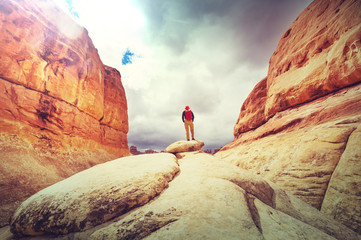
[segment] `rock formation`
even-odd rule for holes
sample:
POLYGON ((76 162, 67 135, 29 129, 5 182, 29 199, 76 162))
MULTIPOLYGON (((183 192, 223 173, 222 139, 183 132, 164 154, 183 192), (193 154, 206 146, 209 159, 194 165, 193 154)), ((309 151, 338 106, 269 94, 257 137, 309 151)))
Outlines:
MULTIPOLYGON (((29 235, 37 239, 37 234, 49 234, 49 238, 56 234, 58 239, 224 239, 360 239, 356 233, 281 189, 271 182, 206 153, 184 152, 184 157, 178 160, 173 154, 165 153, 127 157, 105 163, 84 171, 39 192, 24 202, 15 213, 11 221, 11 230, 18 237, 29 235)), ((12 234, 5 236, 10 240, 12 234)))
POLYGON ((234 140, 215 155, 242 168, 263 176, 317 208, 333 217, 361 234, 361 178, 359 173, 361 141, 359 132, 361 121, 361 1, 342 1, 316 0, 305 9, 282 36, 276 50, 270 60, 268 75, 253 90, 243 104, 239 118, 234 128, 234 140))
POLYGON ((164 190, 179 170, 175 157, 169 154, 159 154, 155 157, 146 155, 127 157, 101 164, 76 174, 69 178, 38 192, 22 204, 15 213, 11 221, 11 231, 16 234, 21 235, 38 235, 46 233, 63 234, 85 230, 101 224, 134 208, 142 205, 146 203, 164 190))
POLYGON ((71 175, 99 163, 114 159, 118 157, 129 155, 127 140, 128 124, 126 99, 119 72, 115 69, 104 66, 86 30, 75 23, 51 1, 44 0, 34 1, 27 0, 21 1, 0 1, 0 92, 0 146, 1 150, 0 161, 1 182, 0 213, 0 226, 6 223, 12 210, 23 200, 39 190, 71 175))
POLYGON ((166 152, 171 153, 176 153, 189 152, 201 150, 201 149, 204 145, 204 142, 203 142, 199 140, 184 141, 182 140, 183 141, 178 141, 174 143, 173 143, 166 148, 166 152))

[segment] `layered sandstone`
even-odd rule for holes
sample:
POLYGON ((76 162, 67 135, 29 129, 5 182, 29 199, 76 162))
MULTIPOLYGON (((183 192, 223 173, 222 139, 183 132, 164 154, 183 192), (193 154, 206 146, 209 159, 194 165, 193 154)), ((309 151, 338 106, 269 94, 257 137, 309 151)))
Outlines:
POLYGON ((314 2, 302 12, 280 39, 278 46, 271 58, 267 78, 262 80, 251 93, 242 106, 240 117, 235 127, 235 136, 261 125, 276 113, 297 105, 308 102, 348 86, 359 83, 361 78, 361 54, 359 50, 361 46, 360 40, 361 36, 361 3, 357 1, 334 1, 322 0, 314 2))
POLYGON ((270 60, 267 84, 267 100, 265 106, 265 114, 267 118, 278 112, 293 106, 313 100, 343 88, 360 82, 361 76, 361 53, 359 50, 361 46, 361 2, 357 1, 342 1, 344 0, 332 1, 325 0, 321 1, 314 1, 309 7, 304 10, 285 33, 280 40, 276 50, 270 60))
POLYGON ((104 66, 86 30, 77 25, 72 19, 56 7, 52 1, 45 0, 37 1, 12 1, 0 1, 0 130, 1 170, 0 225, 6 224, 10 212, 26 197, 45 187, 96 164, 129 154, 127 139, 128 125, 126 98, 119 71, 110 67, 104 66))
POLYGON ((268 75, 254 89, 243 104, 239 118, 234 129, 235 140, 215 155, 240 167, 266 177, 292 193, 360 233, 361 213, 360 205, 361 179, 356 166, 361 165, 361 159, 358 151, 361 147, 361 141, 357 133, 361 123, 361 1, 340 1, 317 0, 310 4, 298 17, 280 39, 278 46, 270 60, 268 75))
POLYGON ((235 126, 234 129, 234 136, 238 136, 240 132, 245 132, 256 128, 266 122, 266 118, 264 114, 265 104, 267 97, 267 78, 265 78, 258 83, 242 105, 241 111, 235 126))
MULTIPOLYGON (((289 109, 278 113, 265 124, 258 128, 240 135, 238 139, 227 145, 216 155, 241 167, 268 178, 300 198, 316 207, 321 208, 330 179, 349 142, 349 137, 361 123, 361 85, 359 85, 319 99, 294 109, 289 109)), ((357 178, 357 170, 353 175, 357 178)), ((356 200, 355 205, 360 203, 356 200)))
POLYGON ((360 239, 356 233, 281 189, 273 183, 224 161, 209 154, 184 152, 184 157, 178 161, 173 154, 166 153, 135 156, 114 160, 84 171, 39 192, 23 202, 14 214, 11 221, 11 231, 16 236, 7 231, 1 235, 8 239, 29 235, 34 239, 52 238, 63 239, 226 239, 295 239, 299 238, 310 239, 360 239), (44 236, 36 236, 40 234, 49 234, 44 236))

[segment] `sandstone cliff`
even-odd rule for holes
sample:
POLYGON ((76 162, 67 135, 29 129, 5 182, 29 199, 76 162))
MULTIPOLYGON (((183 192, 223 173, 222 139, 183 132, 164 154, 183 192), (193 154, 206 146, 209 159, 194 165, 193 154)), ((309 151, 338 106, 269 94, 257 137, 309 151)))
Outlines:
POLYGON ((361 1, 342 1, 316 0, 305 9, 282 36, 276 50, 270 60, 268 75, 256 86, 245 101, 234 129, 235 140, 215 155, 242 168, 264 176, 290 192, 340 221, 361 234, 361 178, 359 173, 361 164, 361 140, 359 132, 361 125, 361 1))
POLYGON ((1 188, 0 195, 0 225, 5 224, 12 211, 25 198, 41 189, 80 171, 102 162, 129 155, 127 139, 128 125, 126 97, 119 72, 115 69, 104 66, 86 30, 75 23, 51 1, 46 0, 34 1, 27 0, 21 1, 10 0, 0 2, 0 127, 0 173, 1 188))

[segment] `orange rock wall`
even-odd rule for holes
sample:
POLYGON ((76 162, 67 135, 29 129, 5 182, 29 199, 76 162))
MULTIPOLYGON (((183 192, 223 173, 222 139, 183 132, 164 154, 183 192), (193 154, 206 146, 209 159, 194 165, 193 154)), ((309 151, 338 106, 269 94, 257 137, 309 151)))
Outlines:
POLYGON ((127 108, 125 92, 121 81, 120 80, 121 77, 119 72, 115 69, 107 66, 105 66, 104 91, 104 113, 103 117, 100 122, 113 128, 121 131, 127 134, 128 130, 128 120, 126 112, 127 112, 127 108), (118 104, 120 103, 126 103, 124 104, 118 104))
POLYGON ((128 130, 127 107, 125 93, 121 81, 120 73, 115 69, 103 65, 97 52, 85 29, 77 25, 50 1, 14 1, 3 1, 0 6, 1 19, 0 28, 1 36, 0 53, 0 77, 3 81, 2 86, 4 90, 3 101, 8 101, 7 105, 2 103, 1 110, 5 112, 4 119, 24 121, 44 129, 55 132, 78 135, 82 137, 101 141, 101 125, 105 125, 118 131, 125 136, 128 130))
POLYGON ((20 201, 39 190, 93 165, 120 157, 129 155, 127 138, 128 128, 127 103, 120 73, 114 68, 104 66, 86 30, 75 23, 72 19, 59 9, 50 0, 24 1, 8 0, 0 2, 0 160, 1 182, 2 188, 0 192, 0 226, 6 224, 9 214, 20 201))
POLYGON ((264 114, 265 107, 265 103, 267 98, 267 78, 262 79, 254 88, 243 104, 241 110, 239 117, 234 128, 234 136, 238 136, 239 132, 245 132, 256 128, 266 122, 266 118, 264 114))
POLYGON ((278 112, 301 103, 307 102, 353 84, 361 81, 361 54, 359 50, 361 46, 361 1, 345 1, 341 0, 335 1, 324 0, 322 1, 315 1, 306 9, 302 13, 286 32, 282 37, 277 48, 270 60, 268 76, 268 97, 265 109, 265 114, 268 118, 278 112))
MULTIPOLYGON (((240 115, 244 119, 250 118, 267 120, 278 112, 313 100, 354 84, 361 82, 361 1, 338 1, 320 0, 312 3, 305 9, 282 36, 276 49, 270 60, 266 89, 261 102, 253 100, 256 93, 251 93, 245 103, 252 102, 241 109, 240 115), (252 112, 249 108, 257 108, 257 112, 252 112)), ((261 125, 266 121, 248 121, 239 119, 233 132, 236 138, 242 133, 261 125)), ((260 89, 256 87, 254 91, 258 93, 260 89)))

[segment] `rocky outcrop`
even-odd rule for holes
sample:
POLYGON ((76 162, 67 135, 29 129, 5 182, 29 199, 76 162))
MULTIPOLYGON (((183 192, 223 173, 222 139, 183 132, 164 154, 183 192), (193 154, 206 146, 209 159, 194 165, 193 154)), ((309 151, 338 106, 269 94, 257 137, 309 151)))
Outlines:
POLYGON ((11 230, 19 236, 26 234, 35 235, 51 229, 50 233, 66 233, 70 229, 77 232, 59 236, 58 239, 226 239, 284 239, 288 238, 321 239, 360 239, 357 234, 284 191, 271 182, 223 161, 209 154, 192 152, 178 160, 171 154, 167 153, 129 157, 102 164, 73 176, 42 191, 25 201, 12 218, 11 230), (158 193, 160 197, 154 198, 158 193), (135 206, 140 206, 130 211, 135 206))
POLYGON ((359 50, 361 46, 360 40, 361 36, 361 3, 358 1, 348 1, 340 0, 334 1, 322 0, 312 2, 299 16, 281 38, 275 52, 271 57, 267 79, 267 98, 265 106, 265 114, 267 118, 271 117, 278 112, 299 104, 311 101, 325 95, 360 82, 361 76, 361 54, 359 50))
POLYGON ((255 130, 242 134, 238 139, 227 145, 215 155, 240 167, 268 178, 290 192, 316 207, 321 208, 330 179, 349 142, 349 136, 361 123, 361 86, 340 91, 340 92, 317 100, 299 107, 278 113, 265 124, 255 130))
POLYGON ((361 178, 356 168, 351 168, 346 164, 361 165, 361 159, 357 149, 361 148, 361 142, 355 131, 361 124, 361 3, 357 1, 338 1, 318 0, 311 3, 299 16, 281 38, 277 48, 270 60, 268 75, 253 90, 243 104, 239 118, 234 129, 235 140, 223 148, 217 156, 242 168, 264 176, 300 198, 325 212, 360 233, 360 220, 357 216, 361 215, 359 195, 361 178))
POLYGON ((171 153, 181 153, 186 152, 199 151, 204 146, 204 142, 203 142, 199 140, 193 140, 189 141, 178 141, 174 143, 173 143, 166 148, 166 152, 171 153))
POLYGON ((281 38, 276 50, 271 58, 267 77, 258 84, 245 101, 242 107, 239 119, 235 127, 235 137, 242 133, 261 125, 278 112, 313 100, 349 86, 359 83, 361 78, 361 54, 359 50, 361 46, 360 40, 361 34, 361 2, 337 0, 339 1, 318 0, 310 4, 293 23, 281 38))
POLYGON ((128 125, 126 97, 119 72, 111 67, 104 66, 86 30, 75 23, 51 1, 44 0, 36 1, 12 1, 0 1, 0 93, 0 147, 1 151, 0 160, 1 181, 2 185, 0 204, 0 226, 6 224, 10 212, 23 200, 43 188, 91 166, 123 156, 129 155, 127 139, 128 125))
POLYGON ((169 154, 159 154, 151 156, 141 156, 127 157, 101 164, 81 172, 67 179, 40 191, 24 202, 22 204, 15 213, 11 220, 11 231, 17 235, 40 235, 45 233, 60 234, 82 231, 101 224, 134 208, 145 204, 163 191, 179 170, 175 157, 169 154))

